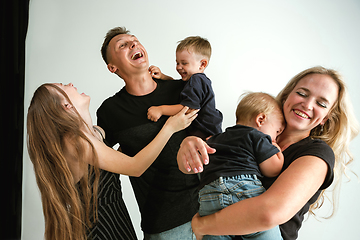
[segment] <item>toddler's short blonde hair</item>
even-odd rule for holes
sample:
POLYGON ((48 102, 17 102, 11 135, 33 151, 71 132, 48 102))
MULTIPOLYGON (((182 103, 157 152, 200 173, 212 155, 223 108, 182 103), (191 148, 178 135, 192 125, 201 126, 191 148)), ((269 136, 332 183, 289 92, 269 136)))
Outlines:
POLYGON ((261 92, 246 92, 240 96, 240 101, 238 104, 236 111, 236 122, 246 123, 250 123, 258 114, 262 113, 267 116, 272 113, 276 110, 281 118, 284 118, 281 109, 280 104, 274 97, 269 94, 261 92))
POLYGON ((207 58, 208 62, 210 59, 211 55, 211 51, 212 51, 210 42, 206 39, 199 36, 190 36, 178 42, 179 43, 176 49, 176 53, 185 50, 192 51, 197 54, 201 55, 207 58))

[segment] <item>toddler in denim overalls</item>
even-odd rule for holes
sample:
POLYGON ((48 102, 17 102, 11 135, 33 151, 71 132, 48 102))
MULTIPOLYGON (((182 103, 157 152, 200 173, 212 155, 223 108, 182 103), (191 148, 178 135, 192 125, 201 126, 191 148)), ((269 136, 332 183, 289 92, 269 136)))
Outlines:
MULTIPOLYGON (((238 105, 236 113, 236 125, 228 128, 222 133, 212 136, 207 142, 209 146, 216 149, 216 153, 209 155, 210 159, 209 164, 205 166, 201 178, 199 196, 200 207, 199 212, 200 216, 208 215, 216 212, 236 202, 259 195, 265 191, 260 180, 261 176, 274 177, 278 175, 282 168, 284 158, 276 142, 276 138, 283 130, 285 126, 283 115, 279 104, 273 97, 265 93, 257 92, 244 94, 238 105)), ((263 240, 282 239, 278 226, 272 229, 242 236, 243 239, 252 239, 263 240)), ((204 236, 204 239, 231 239, 231 236, 204 236)))

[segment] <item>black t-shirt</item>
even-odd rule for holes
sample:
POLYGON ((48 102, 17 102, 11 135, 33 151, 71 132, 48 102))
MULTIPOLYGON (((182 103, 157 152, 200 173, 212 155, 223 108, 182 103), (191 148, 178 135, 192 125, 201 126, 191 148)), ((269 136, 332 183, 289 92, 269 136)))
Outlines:
MULTIPOLYGON (((328 167, 328 171, 325 179, 323 184, 320 188, 314 195, 298 213, 286 223, 280 225, 280 229, 284 240, 292 240, 298 238, 298 232, 301 227, 304 216, 308 211, 311 204, 313 204, 318 198, 322 190, 330 186, 333 180, 334 176, 333 170, 335 162, 335 158, 334 154, 332 150, 324 141, 308 137, 304 139, 294 144, 293 144, 283 151, 284 157, 284 163, 282 171, 286 170, 287 167, 294 161, 299 158, 303 156, 314 156, 318 157, 322 159, 327 163, 328 167)), ((276 178, 263 178, 262 181, 265 188, 269 188, 276 178)))
MULTIPOLYGON (((143 231, 150 234, 155 233, 159 233, 181 225, 191 220, 193 216, 198 210, 198 204, 197 199, 198 195, 197 188, 199 181, 197 175, 184 175, 178 168, 176 157, 181 142, 187 136, 185 129, 174 134, 170 139, 154 163, 139 177, 129 177, 140 209, 142 220, 141 224, 143 231)), ((153 80, 157 83, 157 87, 152 93, 142 96, 135 96, 131 95, 126 91, 125 87, 113 96, 105 100, 97 111, 98 123, 106 132, 106 141, 110 147, 119 143, 123 152, 129 156, 133 156, 150 143, 161 129, 168 117, 162 116, 157 122, 153 122, 147 119, 147 111, 149 107, 161 105, 171 105, 180 103, 180 93, 184 85, 184 81, 173 81, 153 80)))
POLYGON ((181 104, 190 108, 195 109, 200 109, 197 117, 192 123, 189 129, 189 133, 200 137, 205 140, 208 137, 222 132, 222 127, 221 127, 223 118, 222 113, 216 109, 215 100, 215 95, 212 88, 211 84, 211 80, 203 73, 196 73, 198 74, 193 74, 187 82, 181 94, 181 104), (202 133, 197 133, 199 131, 202 133))
POLYGON ((259 164, 266 160, 275 154, 279 152, 278 148, 272 144, 272 141, 270 136, 263 133, 254 128, 241 125, 236 125, 226 129, 224 133, 218 134, 212 137, 207 141, 208 145, 216 149, 215 153, 209 155, 209 164, 204 166, 204 170, 201 176, 201 182, 199 188, 203 187, 221 176, 233 176, 245 174, 257 175, 260 179, 262 176, 258 164, 259 164))

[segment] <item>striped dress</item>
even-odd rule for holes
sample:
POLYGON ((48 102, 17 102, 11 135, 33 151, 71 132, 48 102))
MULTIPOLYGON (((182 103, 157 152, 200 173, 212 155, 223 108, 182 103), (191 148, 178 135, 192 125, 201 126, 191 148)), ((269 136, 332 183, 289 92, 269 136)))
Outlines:
MULTIPOLYGON (((87 236, 88 240, 137 240, 134 228, 125 204, 122 197, 120 177, 119 174, 112 173, 104 170, 100 170, 101 172, 98 191, 98 219, 89 230, 87 236)), ((99 129, 94 125, 94 129, 98 131, 104 140, 104 137, 99 129)), ((90 220, 94 223, 93 219, 90 220)))
POLYGON ((136 240, 137 238, 128 212, 124 202, 122 198, 121 185, 119 175, 107 171, 101 170, 101 174, 100 178, 98 194, 98 220, 88 232, 87 238, 90 240, 136 240))

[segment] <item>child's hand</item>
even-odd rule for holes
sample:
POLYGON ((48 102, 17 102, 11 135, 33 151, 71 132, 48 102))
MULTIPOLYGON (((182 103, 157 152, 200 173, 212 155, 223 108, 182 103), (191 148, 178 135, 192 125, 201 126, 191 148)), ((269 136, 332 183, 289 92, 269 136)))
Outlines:
POLYGON ((148 119, 152 121, 157 122, 158 120, 162 115, 161 106, 153 106, 149 108, 148 111, 147 115, 148 119))
POLYGON ((198 110, 196 110, 186 114, 188 107, 184 107, 180 112, 173 116, 169 117, 169 118, 165 124, 166 125, 170 127, 171 127, 172 131, 175 132, 179 131, 188 127, 191 123, 197 116, 197 114, 198 110))
POLYGON ((162 79, 162 75, 163 75, 161 71, 158 67, 152 65, 149 67, 149 71, 152 77, 158 79, 162 79))
POLYGON ((151 65, 148 70, 152 77, 157 79, 168 80, 173 80, 173 78, 162 73, 160 69, 158 67, 151 65))

